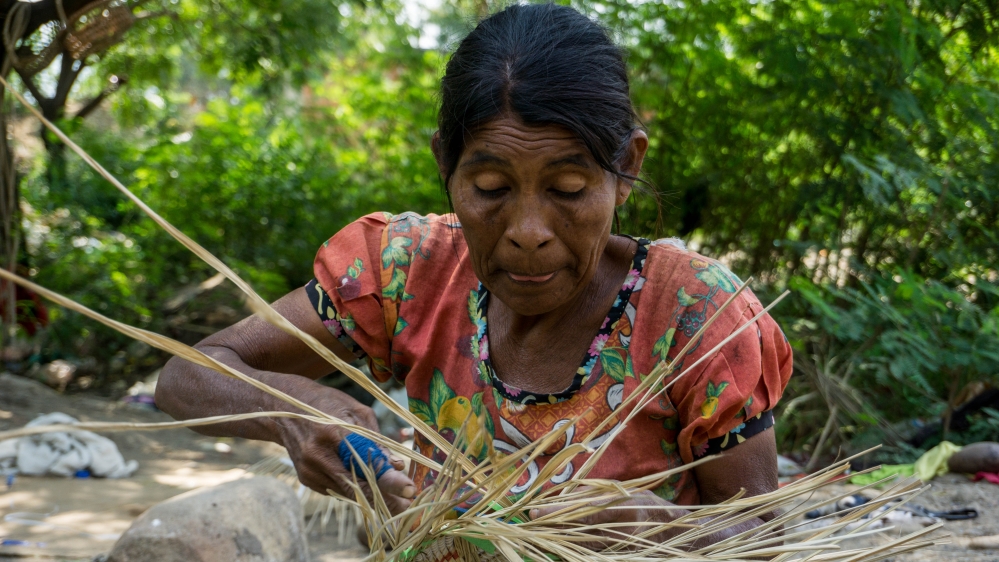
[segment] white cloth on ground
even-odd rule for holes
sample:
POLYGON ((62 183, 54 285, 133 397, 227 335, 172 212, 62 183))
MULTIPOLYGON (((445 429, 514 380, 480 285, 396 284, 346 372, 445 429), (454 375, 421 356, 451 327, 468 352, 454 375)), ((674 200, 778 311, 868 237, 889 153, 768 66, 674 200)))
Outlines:
MULTIPOLYGON (((113 478, 123 478, 131 476, 139 467, 136 460, 126 462, 113 441, 89 431, 68 432, 53 432, 0 441, 0 471, 7 473, 13 472, 31 476, 41 476, 48 475, 69 477, 86 468, 94 477, 113 478)), ((63 413, 55 412, 40 416, 28 423, 25 427, 59 424, 77 424, 78 420, 63 413)))

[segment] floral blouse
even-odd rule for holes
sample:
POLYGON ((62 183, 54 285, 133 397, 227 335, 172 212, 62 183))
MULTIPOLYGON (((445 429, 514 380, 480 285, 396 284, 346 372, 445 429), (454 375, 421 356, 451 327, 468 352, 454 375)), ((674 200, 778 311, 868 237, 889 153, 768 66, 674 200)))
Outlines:
MULTIPOLYGON (((473 273, 461 228, 454 215, 373 214, 353 222, 327 241, 319 251, 314 264, 315 278, 306 287, 314 308, 332 334, 359 358, 367 358, 373 376, 381 382, 393 377, 406 384, 410 410, 452 442, 466 418, 478 422, 468 424, 468 453, 478 459, 511 453, 582 414, 577 424, 530 465, 510 494, 517 497, 534 484, 548 460, 569 445, 589 435, 610 413, 620 410, 617 420, 591 442, 594 447, 611 434, 633 406, 620 404, 658 362, 672 359, 742 282, 717 262, 685 249, 679 241, 637 239, 639 249, 620 292, 568 388, 555 394, 537 394, 502 383, 490 363, 487 318, 490 295, 473 273)), ((766 314, 710 358, 698 365, 634 417, 589 474, 591 478, 627 480, 678 467, 706 454, 731 448, 774 425, 772 412, 792 372, 792 353, 785 337, 773 319, 766 314)), ((763 309, 747 288, 680 360, 678 374, 763 309)), ((690 506, 700 501, 696 481, 690 473, 682 471, 652 491, 669 501, 690 506)), ((581 454, 543 486, 566 482, 587 459, 581 454)), ((424 455, 442 462, 445 454, 417 434, 415 447, 424 455)), ((428 486, 437 475, 414 462, 412 476, 418 487, 428 486)))

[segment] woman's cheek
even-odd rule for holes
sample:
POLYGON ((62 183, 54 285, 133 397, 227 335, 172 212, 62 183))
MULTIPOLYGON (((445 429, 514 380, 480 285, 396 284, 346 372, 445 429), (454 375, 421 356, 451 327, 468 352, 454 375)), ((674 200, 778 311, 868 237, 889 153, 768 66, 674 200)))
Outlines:
POLYGON ((467 223, 471 225, 485 224, 494 223, 498 215, 498 202, 487 200, 483 198, 473 196, 471 192, 474 188, 464 185, 461 188, 454 190, 452 194, 455 213, 464 226, 467 223))
POLYGON ((489 272, 489 258, 490 252, 486 250, 494 246, 489 239, 490 224, 495 221, 495 213, 491 213, 483 205, 469 202, 466 193, 453 193, 454 212, 462 226, 462 234, 465 239, 474 273, 481 280, 487 279, 489 272))

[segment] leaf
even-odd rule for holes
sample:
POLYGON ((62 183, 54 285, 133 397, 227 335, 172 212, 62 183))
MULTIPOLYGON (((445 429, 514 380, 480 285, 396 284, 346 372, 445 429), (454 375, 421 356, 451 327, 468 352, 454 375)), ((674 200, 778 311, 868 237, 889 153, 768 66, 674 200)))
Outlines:
POLYGON ((351 314, 347 313, 339 318, 339 322, 344 329, 349 332, 354 330, 356 328, 356 324, 351 314))
POLYGON ((485 417, 485 426, 488 433, 491 438, 495 438, 495 427, 493 417, 486 410, 485 417))
POLYGON ((353 266, 349 266, 347 270, 347 274, 352 278, 356 279, 359 275, 360 271, 356 268, 353 266))
POLYGON ((661 361, 667 359, 670 348, 675 344, 674 337, 677 328, 670 328, 656 341, 653 347, 653 356, 661 361))
POLYGON ((728 272, 721 267, 715 264, 711 264, 707 269, 697 272, 695 276, 710 287, 717 287, 725 292, 731 293, 735 292, 736 288, 734 284, 729 278, 730 272, 728 272))
POLYGON ((788 285, 790 289, 796 292, 813 305, 821 315, 833 320, 838 320, 841 316, 839 312, 831 307, 823 298, 824 292, 810 280, 800 277, 795 277, 790 280, 788 285))
POLYGON ((493 419, 484 403, 484 392, 474 393, 471 400, 473 411, 476 415, 484 418, 485 427, 490 437, 495 437, 495 429, 493 419))
POLYGON ((670 456, 676 453, 677 446, 675 443, 670 443, 665 440, 661 440, 660 445, 662 450, 665 455, 670 456))
POLYGON ((600 359, 603 372, 619 383, 624 382, 625 376, 625 361, 617 351, 616 348, 605 348, 600 355, 600 359))
POLYGON ((476 416, 481 415, 484 407, 483 400, 483 392, 479 392, 474 394, 471 398, 471 402, 473 410, 476 416))
POLYGON ((397 320, 394 331, 394 336, 398 336, 409 324, 400 316, 397 320))
POLYGON ((390 282, 382 289, 382 297, 395 301, 400 300, 405 291, 405 287, 407 276, 405 271, 395 268, 392 272, 390 282))
POLYGON ((429 425, 435 425, 436 421, 435 411, 431 409, 429 405, 421 400, 410 397, 408 402, 410 411, 420 419, 429 425))
POLYGON ((411 257, 406 248, 412 245, 412 239, 404 236, 396 236, 389 241, 389 243, 382 252, 382 265, 385 270, 394 264, 398 266, 404 266, 409 265, 411 257))
POLYGON ((684 287, 681 287, 677 293, 677 297, 680 305, 686 307, 692 306, 698 303, 699 299, 692 297, 686 292, 684 287))
POLYGON ((444 403, 451 399, 456 397, 455 393, 447 384, 442 373, 439 369, 435 369, 431 380, 429 392, 430 402, 430 407, 435 414, 439 412, 444 403))
POLYGON ((494 402, 498 410, 502 408, 503 398, 502 396, 494 386, 493 388, 493 394, 494 402))
POLYGON ((713 397, 718 398, 730 383, 726 381, 721 382, 716 385, 709 381, 707 384, 707 389, 706 393, 707 397, 713 397))
POLYGON ((363 262, 360 257, 355 257, 354 264, 353 263, 354 266, 359 272, 364 271, 363 262))
POLYGON ((481 310, 478 304, 478 292, 474 290, 469 291, 468 304, 468 311, 469 317, 474 326, 481 317, 481 310))

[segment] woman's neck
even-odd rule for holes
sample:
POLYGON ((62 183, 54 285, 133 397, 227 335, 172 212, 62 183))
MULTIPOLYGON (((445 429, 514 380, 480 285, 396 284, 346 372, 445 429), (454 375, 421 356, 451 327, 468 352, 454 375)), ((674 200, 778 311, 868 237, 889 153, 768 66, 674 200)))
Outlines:
POLYGON ((630 269, 637 245, 632 239, 620 236, 611 236, 594 276, 578 296, 553 311, 538 315, 519 315, 497 299, 490 303, 487 314, 491 361, 498 377, 506 384, 537 393, 550 393, 562 391, 569 386, 585 354, 613 304, 630 269))

